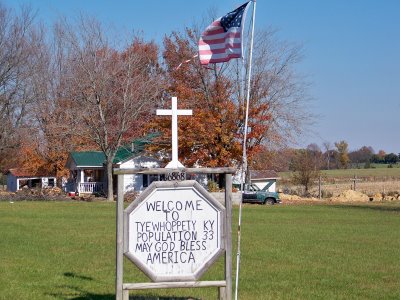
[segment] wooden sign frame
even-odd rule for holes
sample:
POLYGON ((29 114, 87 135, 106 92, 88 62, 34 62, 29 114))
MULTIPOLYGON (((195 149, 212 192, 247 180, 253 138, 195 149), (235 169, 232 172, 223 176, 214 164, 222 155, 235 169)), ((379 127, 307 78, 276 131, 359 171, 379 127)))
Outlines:
POLYGON ((118 186, 116 212, 116 300, 129 300, 129 290, 148 289, 172 288, 217 287, 219 292, 219 300, 232 300, 232 176, 235 172, 235 168, 182 168, 176 169, 154 168, 152 169, 114 169, 114 174, 118 176, 118 186), (123 176, 126 174, 168 174, 174 172, 182 172, 190 174, 220 174, 225 175, 225 197, 224 230, 223 242, 224 242, 225 259, 224 280, 212 281, 177 281, 157 282, 135 283, 123 283, 123 276, 124 237, 124 195, 123 176))

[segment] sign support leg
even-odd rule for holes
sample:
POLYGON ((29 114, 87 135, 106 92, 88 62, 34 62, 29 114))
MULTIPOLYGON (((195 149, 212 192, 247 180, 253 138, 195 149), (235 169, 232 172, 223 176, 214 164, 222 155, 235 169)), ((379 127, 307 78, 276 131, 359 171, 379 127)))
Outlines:
POLYGON ((226 296, 226 287, 219 287, 218 292, 218 296, 219 298, 217 299, 221 300, 225 300, 227 299, 226 296))
POLYGON ((116 300, 123 300, 124 291, 123 290, 123 209, 124 211, 123 202, 124 198, 123 183, 123 179, 124 181, 123 175, 118 175, 118 189, 117 193, 116 216, 116 300))
POLYGON ((225 214, 226 212, 225 219, 225 232, 226 236, 225 241, 226 242, 225 249, 226 249, 225 256, 225 278, 226 282, 225 297, 226 300, 232 300, 232 174, 225 174, 225 214))

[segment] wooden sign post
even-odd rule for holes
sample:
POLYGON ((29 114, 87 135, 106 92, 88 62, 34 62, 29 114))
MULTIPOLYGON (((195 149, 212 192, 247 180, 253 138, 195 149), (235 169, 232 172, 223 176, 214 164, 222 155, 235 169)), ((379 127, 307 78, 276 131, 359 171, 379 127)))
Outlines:
POLYGON ((235 168, 217 168, 213 169, 189 168, 182 170, 190 174, 225 174, 225 206, 219 203, 195 181, 154 182, 124 212, 123 199, 123 174, 165 174, 171 172, 171 169, 159 168, 155 169, 114 169, 114 173, 118 176, 116 259, 116 300, 129 300, 129 290, 144 289, 210 287, 219 287, 219 299, 231 300, 232 296, 232 195, 232 176, 235 172, 235 168), (147 283, 123 283, 123 258, 124 254, 140 268, 153 282, 147 283), (215 281, 197 281, 200 277, 216 260, 221 254, 225 254, 225 262, 224 279, 215 281))

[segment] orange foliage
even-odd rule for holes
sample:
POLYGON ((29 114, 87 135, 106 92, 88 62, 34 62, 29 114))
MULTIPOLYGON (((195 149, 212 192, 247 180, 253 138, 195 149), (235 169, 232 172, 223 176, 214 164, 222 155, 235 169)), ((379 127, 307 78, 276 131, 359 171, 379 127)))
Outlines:
MULTIPOLYGON (((243 112, 238 104, 234 100, 234 83, 216 69, 207 69, 200 66, 197 59, 193 59, 188 63, 184 63, 177 69, 181 62, 193 58, 195 51, 188 40, 175 33, 172 37, 164 40, 165 48, 164 57, 167 67, 169 83, 168 94, 172 96, 177 96, 179 108, 193 109, 193 117, 179 117, 179 157, 182 163, 187 166, 221 167, 226 166, 236 166, 241 160, 242 151, 241 134, 240 129, 243 123, 243 112)), ((170 119, 156 117, 149 127, 153 130, 159 130, 164 134, 157 144, 152 146, 151 150, 170 149, 171 134, 170 129, 170 119)), ((248 139, 253 139, 264 130, 257 122, 266 117, 253 108, 253 129, 248 139)), ((170 99, 166 98, 165 109, 170 107, 170 99)), ((256 151, 257 147, 255 143, 251 148, 250 154, 256 151)), ((192 32, 187 31, 189 38, 192 32)))
POLYGON ((18 150, 18 158, 17 166, 33 173, 47 174, 59 177, 69 175, 69 171, 65 167, 68 156, 71 151, 87 150, 95 148, 94 144, 87 138, 83 127, 78 123, 74 122, 76 109, 81 109, 74 107, 72 102, 67 99, 57 99, 53 102, 47 103, 41 103, 41 110, 36 113, 40 122, 40 129, 30 128, 29 134, 26 133, 18 150))

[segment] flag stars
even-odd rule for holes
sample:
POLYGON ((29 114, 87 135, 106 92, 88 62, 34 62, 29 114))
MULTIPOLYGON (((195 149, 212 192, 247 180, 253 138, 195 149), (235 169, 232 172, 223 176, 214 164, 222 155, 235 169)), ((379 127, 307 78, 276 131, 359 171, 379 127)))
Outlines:
POLYGON ((226 33, 231 27, 241 27, 241 23, 244 11, 245 10, 247 3, 244 5, 240 7, 234 11, 227 14, 221 18, 221 25, 226 33))

